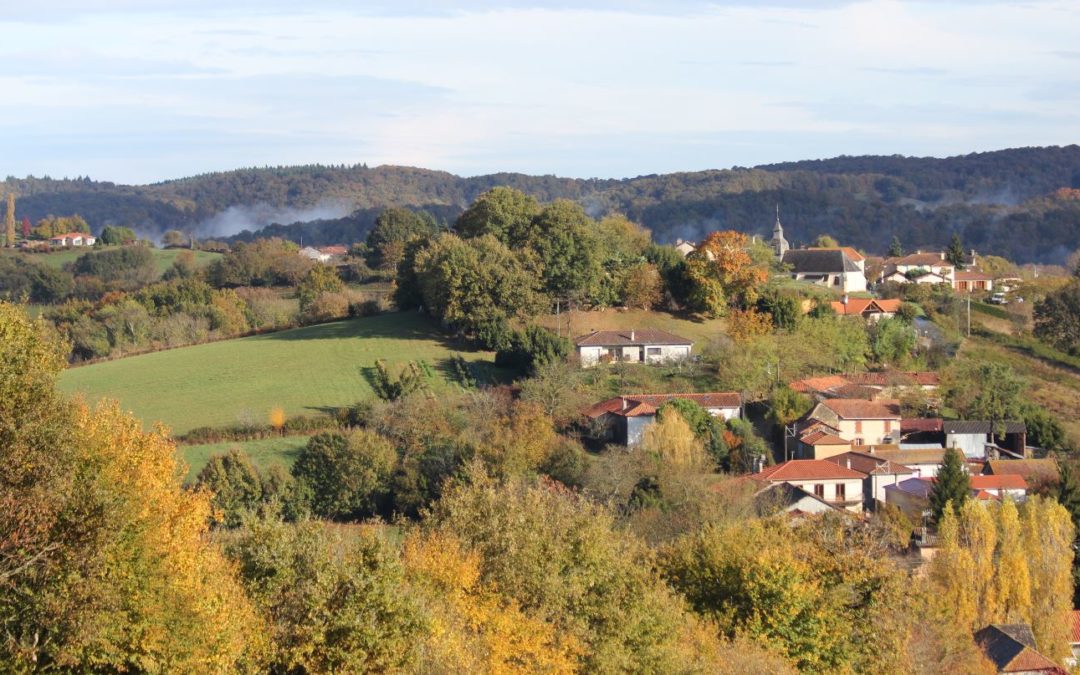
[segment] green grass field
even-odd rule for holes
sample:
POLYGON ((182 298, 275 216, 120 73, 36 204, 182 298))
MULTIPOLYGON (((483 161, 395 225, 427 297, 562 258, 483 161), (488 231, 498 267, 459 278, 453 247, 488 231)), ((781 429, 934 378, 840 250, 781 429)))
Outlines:
MULTIPOLYGON (((21 254, 25 256, 25 259, 58 269, 62 268, 65 264, 73 262, 82 254, 103 249, 91 247, 92 248, 74 248, 47 253, 21 254)), ((173 263, 183 249, 151 249, 159 272, 163 274, 173 263)), ((220 253, 201 251, 194 251, 196 267, 204 267, 220 257, 220 253)))
POLYGON ((540 317, 537 322, 541 325, 554 331, 561 324, 561 331, 564 336, 569 332, 571 339, 586 334, 593 330, 625 330, 645 328, 661 329, 695 341, 694 349, 696 353, 726 332, 726 324, 724 319, 697 320, 661 311, 629 310, 608 308, 604 310, 563 312, 559 318, 552 315, 540 317))
POLYGON ((447 341, 431 320, 415 313, 393 313, 159 352, 69 369, 60 378, 61 390, 81 394, 91 401, 102 397, 118 398, 123 408, 132 411, 148 425, 161 420, 178 435, 196 427, 228 425, 243 421, 265 423, 272 408, 281 406, 288 415, 323 413, 374 396, 367 377, 376 360, 384 359, 395 373, 401 365, 414 360, 426 363, 430 388, 435 391, 454 386, 444 376, 447 359, 459 353, 469 362, 485 361, 474 366, 474 374, 480 382, 499 377, 490 352, 469 352, 447 341))
POLYGON ((247 454, 255 466, 264 473, 275 465, 287 469, 291 467, 301 449, 309 442, 309 436, 289 436, 285 437, 241 442, 229 442, 194 445, 181 445, 177 447, 178 453, 188 467, 186 482, 192 482, 211 456, 224 454, 234 447, 247 454))

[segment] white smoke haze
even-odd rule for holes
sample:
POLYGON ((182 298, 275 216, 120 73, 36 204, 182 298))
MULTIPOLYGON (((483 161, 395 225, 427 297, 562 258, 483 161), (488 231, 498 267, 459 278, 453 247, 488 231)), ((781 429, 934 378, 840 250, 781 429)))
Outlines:
POLYGON ((250 205, 234 205, 196 225, 194 229, 195 236, 202 239, 226 237, 238 234, 245 230, 255 232, 273 224, 281 224, 285 225, 320 220, 341 218, 352 212, 352 206, 343 202, 321 202, 315 206, 307 208, 280 207, 262 203, 250 205))

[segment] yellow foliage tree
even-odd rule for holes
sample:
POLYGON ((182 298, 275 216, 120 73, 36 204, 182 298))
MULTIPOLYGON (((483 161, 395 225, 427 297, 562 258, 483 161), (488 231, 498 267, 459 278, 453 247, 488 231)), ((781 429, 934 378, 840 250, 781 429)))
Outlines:
POLYGON ((524 613, 517 603, 503 597, 481 582, 480 555, 466 550, 454 534, 433 532, 424 534, 416 532, 407 537, 403 545, 403 559, 409 579, 426 598, 431 616, 431 626, 425 637, 419 670, 500 674, 522 672, 575 673, 581 649, 573 635, 555 630, 554 625, 524 613))
POLYGON ((1030 621, 1040 652, 1060 662, 1070 654, 1069 641, 1070 612, 1073 587, 1071 573, 1074 553, 1072 545, 1075 537, 1073 525, 1067 510, 1054 500, 1040 497, 1029 497, 1023 506, 1021 516, 1025 554, 1028 566, 1033 601, 1030 621))
POLYGON ((286 420, 285 411, 280 407, 275 407, 270 410, 269 417, 269 423, 272 428, 280 432, 284 427, 286 420))
POLYGON ((1010 499, 1006 499, 1001 505, 998 519, 1000 554, 994 579, 997 585, 997 597, 1000 603, 1000 615, 1005 623, 1018 623, 1026 621, 1031 615, 1032 604, 1031 589, 1028 562, 1025 558, 1027 552, 1023 541, 1019 514, 1016 504, 1010 499))
POLYGON ((676 466, 692 468, 705 466, 707 462, 706 454, 702 443, 681 415, 673 409, 667 411, 653 424, 645 430, 642 442, 643 449, 654 454, 665 462, 676 466))

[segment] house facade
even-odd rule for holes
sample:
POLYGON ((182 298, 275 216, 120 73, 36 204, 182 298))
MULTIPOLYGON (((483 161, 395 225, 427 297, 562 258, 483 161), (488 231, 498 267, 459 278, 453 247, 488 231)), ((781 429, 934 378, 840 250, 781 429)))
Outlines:
POLYGON ((1020 460, 1026 457, 1026 426, 1021 422, 1011 421, 1003 423, 1005 433, 1000 439, 1000 443, 993 432, 994 424, 989 421, 943 421, 944 445, 948 448, 958 448, 967 458, 995 458, 1001 455, 1011 456, 1020 460))
POLYGON ((676 399, 687 400, 696 403, 706 410, 710 415, 726 420, 741 416, 742 402, 741 395, 735 392, 714 392, 708 393, 664 394, 630 394, 613 398, 593 405, 585 411, 585 417, 600 425, 614 442, 629 446, 636 446, 642 441, 645 430, 655 422, 657 412, 663 404, 676 399))
POLYGON ((808 421, 821 423, 836 431, 836 435, 845 440, 851 441, 852 446, 875 445, 892 443, 899 439, 901 418, 899 401, 892 399, 867 400, 861 399, 841 399, 826 399, 818 403, 807 417, 808 421))
POLYGON ((954 276, 953 286, 956 291, 961 293, 980 292, 992 291, 994 287, 994 278, 979 271, 970 270, 972 271, 957 271, 954 276))
POLYGON ((882 318, 890 318, 895 316, 900 309, 901 301, 897 299, 880 299, 850 298, 845 294, 840 301, 835 301, 830 304, 837 316, 857 316, 867 321, 876 321, 882 318))
POLYGON ((813 249, 792 249, 785 252, 780 261, 789 268, 789 273, 792 279, 821 285, 842 293, 865 292, 867 287, 864 269, 865 258, 850 248, 817 248, 813 249))
POLYGON ((857 472, 827 461, 817 460, 792 460, 766 468, 750 477, 761 484, 785 483, 800 489, 835 508, 855 512, 861 512, 863 507, 863 475, 857 472))
POLYGON ((908 283, 927 284, 947 284, 951 286, 954 280, 955 266, 946 260, 944 252, 917 252, 906 256, 887 258, 884 262, 882 281, 891 281, 904 284, 908 283))
POLYGON ((828 461, 852 470, 864 475, 863 490, 867 508, 876 508, 877 503, 884 503, 886 499, 885 488, 891 485, 895 485, 902 481, 915 477, 915 470, 911 468, 884 458, 878 457, 862 452, 852 451, 829 457, 828 461))
POLYGON ((595 331, 575 339, 575 346, 582 367, 590 367, 600 364, 616 362, 643 363, 664 363, 690 358, 693 342, 659 329, 634 329, 625 331, 595 331))

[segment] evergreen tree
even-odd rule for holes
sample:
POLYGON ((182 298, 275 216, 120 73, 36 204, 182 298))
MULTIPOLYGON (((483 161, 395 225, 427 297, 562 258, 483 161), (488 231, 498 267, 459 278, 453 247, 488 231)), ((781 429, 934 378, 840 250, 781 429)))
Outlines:
POLYGON ((970 496, 970 479, 964 466, 964 458, 957 448, 951 448, 946 451, 943 462, 939 470, 932 490, 929 499, 934 521, 939 522, 943 515, 947 506, 951 502, 953 511, 957 513, 963 504, 970 496))
POLYGON ((898 236, 894 235, 891 242, 889 250, 889 255, 892 257, 899 257, 903 255, 903 249, 900 240, 898 236))
POLYGON ((964 259, 965 255, 962 243, 958 234, 953 235, 946 253, 946 260, 959 269, 963 267, 964 259))

